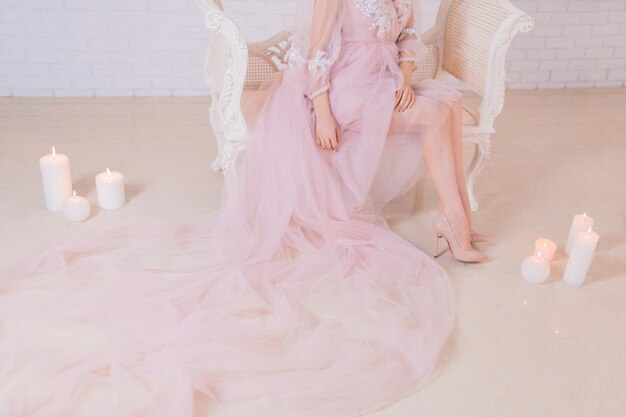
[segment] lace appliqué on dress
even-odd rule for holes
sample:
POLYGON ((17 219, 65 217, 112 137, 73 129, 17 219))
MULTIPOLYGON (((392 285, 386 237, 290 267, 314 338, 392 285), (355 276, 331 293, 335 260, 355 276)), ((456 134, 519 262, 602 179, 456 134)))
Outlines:
POLYGON ((313 59, 306 59, 303 55, 300 49, 296 47, 292 47, 287 53, 285 57, 289 66, 301 67, 302 65, 306 65, 311 73, 314 74, 327 71, 333 61, 333 57, 329 56, 328 52, 320 50, 316 54, 313 59))
POLYGON ((415 26, 410 26, 412 27, 406 27, 402 30, 400 34, 400 38, 407 36, 416 36, 417 32, 417 30, 415 26))
MULTIPOLYGON (((382 40, 391 27, 392 21, 397 12, 394 6, 388 0, 355 0, 356 9, 362 12, 365 17, 373 19, 374 21, 370 27, 371 30, 377 30, 377 36, 382 40)), ((401 1, 406 2, 406 0, 401 1)))
POLYGON ((308 61, 308 67, 310 72, 315 73, 320 70, 323 72, 327 71, 331 64, 332 60, 326 51, 318 51, 313 59, 308 61))
POLYGON ((396 0, 396 6, 398 19, 401 26, 405 26, 409 19, 411 14, 410 10, 412 6, 412 0, 396 0))

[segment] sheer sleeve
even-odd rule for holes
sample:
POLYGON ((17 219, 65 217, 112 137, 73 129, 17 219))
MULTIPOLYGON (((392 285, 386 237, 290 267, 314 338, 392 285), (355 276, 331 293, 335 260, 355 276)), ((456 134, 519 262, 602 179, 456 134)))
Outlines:
MULTIPOLYGON (((329 76, 332 65, 338 58, 341 46, 341 1, 335 0, 315 0, 312 9, 303 16, 305 20, 298 31, 294 36, 294 40, 288 56, 289 66, 295 66, 303 70, 306 74, 305 94, 312 99, 330 89, 329 76)), ((301 14, 301 22, 303 18, 301 14)))
MULTIPOLYGON (((399 58, 400 62, 407 61, 415 62, 416 67, 424 59, 428 52, 428 48, 424 45, 420 39, 420 34, 419 25, 416 19, 415 9, 411 8, 410 15, 404 28, 399 35, 397 42, 399 49, 399 58)), ((418 14, 417 18, 422 18, 418 14)))

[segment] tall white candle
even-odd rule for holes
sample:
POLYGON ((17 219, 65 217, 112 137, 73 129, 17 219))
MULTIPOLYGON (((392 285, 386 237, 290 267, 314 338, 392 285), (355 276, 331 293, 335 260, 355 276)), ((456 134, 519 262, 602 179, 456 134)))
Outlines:
POLYGON ((590 229, 578 232, 574 241, 564 274, 563 281, 572 286, 578 287, 582 286, 584 282, 593 259, 595 255, 595 251, 599 238, 598 234, 590 229))
POLYGON ((569 255, 571 254, 571 250, 575 239, 580 231, 585 231, 594 226, 594 219, 590 216, 585 213, 575 215, 571 226, 568 238, 565 249, 566 254, 569 255))
POLYGON ((117 209, 123 206, 126 202, 125 198, 124 179, 123 175, 118 172, 111 172, 108 167, 105 172, 98 174, 95 179, 96 179, 97 196, 98 203, 101 208, 109 210, 117 209))
POLYGON ((57 154, 53 145, 52 153, 44 156, 39 159, 40 168, 44 193, 45 203, 48 210, 54 212, 62 212, 66 199, 72 195, 72 186, 69 159, 65 154, 57 154))

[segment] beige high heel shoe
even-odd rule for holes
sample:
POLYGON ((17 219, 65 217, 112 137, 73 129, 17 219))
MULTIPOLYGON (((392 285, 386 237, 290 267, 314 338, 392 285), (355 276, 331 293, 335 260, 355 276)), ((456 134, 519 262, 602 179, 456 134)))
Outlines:
MULTIPOLYGON (((473 243, 482 243, 489 242, 489 239, 484 235, 474 231, 475 230, 470 230, 470 242, 473 243)), ((439 210, 440 212, 444 209, 440 202, 439 205, 439 210)), ((471 221, 470 217, 466 220, 471 221)))
POLYGON ((476 263, 484 261, 488 259, 488 256, 481 252, 475 249, 467 250, 463 249, 458 241, 450 224, 445 214, 441 213, 437 218, 434 224, 435 235, 436 237, 434 258, 439 258, 444 252, 439 253, 439 240, 444 238, 453 257, 459 261, 469 263, 476 263))

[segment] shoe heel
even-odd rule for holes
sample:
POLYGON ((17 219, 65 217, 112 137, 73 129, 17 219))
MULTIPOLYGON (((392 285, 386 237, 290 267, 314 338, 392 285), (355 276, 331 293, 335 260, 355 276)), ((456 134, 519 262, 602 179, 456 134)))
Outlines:
POLYGON ((437 259, 443 254, 443 250, 442 252, 439 252, 439 242, 443 237, 443 236, 440 231, 435 231, 435 248, 433 257, 436 259, 437 259))

